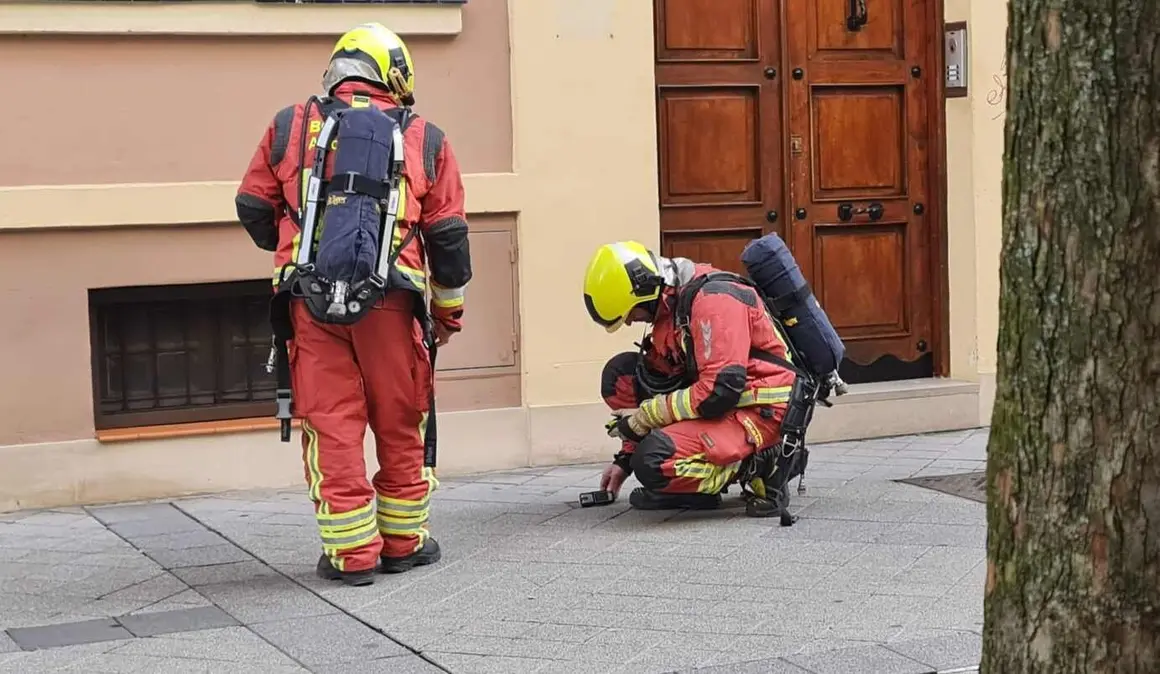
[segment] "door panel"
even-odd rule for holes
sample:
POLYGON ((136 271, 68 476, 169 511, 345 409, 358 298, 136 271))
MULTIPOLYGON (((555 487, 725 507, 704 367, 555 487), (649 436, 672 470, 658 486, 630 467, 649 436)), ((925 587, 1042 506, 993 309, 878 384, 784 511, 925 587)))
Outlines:
POLYGON ((812 200, 817 201, 875 196, 886 197, 904 196, 906 192, 905 121, 903 111, 905 107, 903 92, 897 87, 829 87, 816 90, 812 103, 812 147, 816 148, 812 169, 812 200), (841 143, 827 142, 827 139, 840 139, 841 143))
POLYGON ((867 22, 859 31, 848 30, 849 0, 818 0, 815 7, 802 18, 808 22, 807 32, 809 53, 813 57, 833 55, 836 59, 863 58, 876 58, 875 54, 865 52, 890 52, 897 57, 903 57, 902 14, 898 0, 865 0, 867 22))
POLYGON ((666 257, 684 257, 698 262, 712 260, 719 269, 743 275, 747 275, 740 258, 743 248, 754 238, 745 232, 730 236, 726 233, 694 234, 674 233, 667 235, 666 257))
POLYGON ((782 119, 780 89, 780 9, 774 0, 654 0, 661 239, 663 255, 684 256, 740 272, 739 252, 748 240, 778 228, 783 197, 782 119))
POLYGON ((927 162, 927 97, 932 83, 926 71, 926 3, 919 0, 864 0, 866 23, 853 31, 848 24, 850 2, 803 0, 787 0, 786 46, 792 78, 787 84, 791 198, 795 214, 788 236, 792 249, 824 307, 847 344, 847 360, 840 369, 846 381, 857 382, 933 376, 933 283, 930 273, 927 162))

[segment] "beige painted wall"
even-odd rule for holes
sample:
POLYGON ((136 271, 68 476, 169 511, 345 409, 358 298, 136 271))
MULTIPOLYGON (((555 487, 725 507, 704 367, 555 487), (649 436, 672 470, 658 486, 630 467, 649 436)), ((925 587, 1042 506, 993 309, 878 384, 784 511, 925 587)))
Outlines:
POLYGON ((976 381, 980 383, 980 419, 988 424, 993 400, 998 325, 999 259, 1001 244, 1001 200, 1004 110, 1006 103, 1005 55, 1006 7, 1005 0, 946 0, 945 21, 968 21, 968 97, 947 100, 948 219, 950 263, 952 377, 976 381))
MULTIPOLYGON (((9 105, 6 114, 6 129, 45 129, 40 133, 14 133, 4 139, 7 149, 0 156, 0 185, 178 182, 239 179, 266 125, 280 108, 316 92, 335 38, 331 35, 219 37, 191 36, 0 36, 0 62, 5 64, 5 89, 20 92, 20 100, 46 102, 39 105, 9 105)), ((446 131, 467 174, 511 171, 512 143, 507 17, 502 1, 471 2, 465 10, 467 30, 458 37, 407 37, 416 65, 416 110, 446 131)))
POLYGON ((652 26, 652 3, 617 0, 508 0, 511 7, 516 164, 525 196, 520 228, 524 389, 528 406, 552 406, 599 401, 599 374, 608 356, 631 345, 633 334, 609 336, 589 320, 582 304, 582 276, 589 254, 608 240, 634 238, 653 246, 659 245, 652 26))

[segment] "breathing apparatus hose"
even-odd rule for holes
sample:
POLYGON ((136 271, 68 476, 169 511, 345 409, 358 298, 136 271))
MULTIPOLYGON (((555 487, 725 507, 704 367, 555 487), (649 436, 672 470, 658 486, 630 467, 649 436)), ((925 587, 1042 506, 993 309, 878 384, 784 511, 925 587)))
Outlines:
POLYGON ((650 341, 647 337, 638 344, 640 350, 635 373, 635 377, 640 388, 646 399, 660 395, 668 395, 684 386, 687 378, 685 373, 673 375, 664 375, 648 367, 646 357, 650 341))

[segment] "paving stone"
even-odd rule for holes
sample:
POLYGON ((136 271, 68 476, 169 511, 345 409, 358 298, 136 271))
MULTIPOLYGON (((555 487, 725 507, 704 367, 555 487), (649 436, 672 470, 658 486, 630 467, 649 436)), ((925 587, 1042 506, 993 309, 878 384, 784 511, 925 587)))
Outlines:
POLYGON ((909 658, 925 664, 938 671, 975 666, 979 665, 982 651, 982 639, 980 635, 968 632, 955 633, 928 639, 899 642, 887 644, 886 648, 909 658))
POLYGON ((199 586, 198 591, 209 600, 240 621, 246 624, 277 619, 322 616, 337 613, 338 609, 309 591, 287 579, 278 577, 262 577, 248 581, 199 586))
POLYGON ((551 660, 569 660, 578 649, 578 645, 556 642, 541 641, 533 639, 519 639, 495 637, 475 637, 457 633, 446 636, 435 648, 442 651, 457 653, 551 660))
POLYGON ((561 666, 559 661, 539 659, 438 652, 434 651, 425 654, 448 671, 458 674, 512 674, 517 672, 521 674, 552 670, 561 666))
POLYGON ((693 669, 706 665, 717 654, 713 651, 699 650, 693 643, 682 648, 674 649, 667 647, 655 647, 647 649, 623 665, 623 670, 627 672, 637 672, 641 674, 648 674, 678 671, 693 669))
POLYGON ((185 632, 234 626, 239 624, 235 619, 216 606, 204 607, 118 617, 118 622, 137 637, 147 637, 177 632, 185 632))
POLYGON ((139 538, 172 534, 180 532, 201 531, 206 529, 203 525, 171 507, 166 511, 158 511, 156 518, 130 520, 126 521, 107 523, 108 529, 132 543, 139 538))
MULTIPOLYGON (((134 639, 116 648, 115 653, 123 655, 148 656, 159 658, 181 658, 187 660, 198 660, 216 663, 216 671, 223 671, 224 667, 219 663, 234 663, 241 662, 254 664, 292 666, 297 665, 294 661, 255 633, 244 627, 227 627, 193 632, 172 633, 146 638, 134 639)), ((299 637, 307 639, 310 632, 303 631, 299 637)))
MULTIPOLYGON (((172 574, 191 586, 196 587, 204 585, 237 582, 245 582, 261 578, 275 577, 279 575, 276 570, 259 561, 252 559, 241 561, 201 566, 190 566, 173 569, 172 574)), ((314 566, 310 566, 311 574, 314 566)))
POLYGON ((166 550, 182 550, 205 547, 231 545, 228 541, 215 532, 205 529, 191 530, 157 535, 134 537, 133 542, 134 546, 147 553, 166 550))
POLYGON ((102 642, 14 653, 0 654, 0 671, 4 674, 39 674, 43 672, 54 672, 83 663, 100 655, 112 651, 129 642, 123 641, 106 641, 102 642))
POLYGON ((690 671, 699 674, 812 674, 807 670, 803 669, 781 658, 767 659, 701 667, 690 671))
POLYGON ((244 550, 231 544, 223 544, 197 548, 149 550, 147 554, 162 567, 166 569, 174 569, 186 567, 196 567, 253 560, 253 556, 244 550))
POLYGON ((885 544, 947 546, 965 548, 986 548, 986 526, 980 526, 945 524, 922 524, 910 522, 900 524, 877 538, 875 542, 885 544))
POLYGON ((110 596, 158 579, 166 575, 164 571, 155 567, 150 568, 136 568, 118 569, 110 568, 96 569, 96 572, 82 579, 69 581, 62 584, 58 591, 81 596, 87 596, 95 598, 110 596))
POLYGON ((128 522, 157 520, 172 517, 180 513, 169 503, 138 503, 134 504, 91 507, 86 509, 90 515, 105 525, 119 524, 128 522))
POLYGON ((250 624, 251 629, 263 638, 296 660, 308 666, 317 666, 329 664, 359 662, 368 659, 409 654, 407 650, 384 635, 372 630, 362 623, 346 615, 330 615, 250 624))
POLYGON ((190 589, 129 612, 134 615, 209 606, 211 602, 194 590, 190 589))
MULTIPOLYGON (((358 674, 437 674, 446 671, 417 655, 401 655, 365 661, 358 661, 357 668, 358 674)), ((347 665, 330 663, 315 667, 310 670, 319 674, 332 674, 338 671, 349 671, 349 665, 347 665)))
POLYGON ((132 638, 132 634, 112 619, 97 619, 84 621, 34 627, 14 628, 7 630, 8 635, 20 647, 25 650, 32 650, 77 645, 132 638))
POLYGON ((844 639, 879 642, 886 642, 904 630, 915 615, 933 605, 938 599, 930 597, 874 595, 863 601, 858 603, 839 621, 832 625, 828 636, 844 639))
POLYGON ((79 610, 97 615, 107 615, 114 616, 134 612, 175 596, 189 589, 183 582, 170 574, 158 571, 155 575, 143 581, 101 596, 93 601, 82 606, 79 610))
POLYGON ((12 639, 6 632, 0 632, 0 653, 7 653, 21 650, 19 646, 12 639))
POLYGON ((799 655, 787 656, 785 660, 814 674, 849 674, 853 672, 872 672, 876 674, 931 674, 931 668, 878 645, 869 645, 810 655, 799 655))

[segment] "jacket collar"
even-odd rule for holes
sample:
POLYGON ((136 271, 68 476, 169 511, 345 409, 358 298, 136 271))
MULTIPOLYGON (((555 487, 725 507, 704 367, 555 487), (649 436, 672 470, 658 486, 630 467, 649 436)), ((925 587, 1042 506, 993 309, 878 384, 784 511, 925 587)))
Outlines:
POLYGON ((357 95, 366 96, 376 103, 383 104, 387 107, 399 107, 399 102, 394 96, 384 89, 376 87, 361 81, 353 80, 343 82, 335 88, 332 96, 348 103, 357 95))

